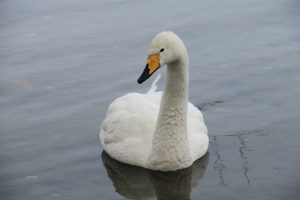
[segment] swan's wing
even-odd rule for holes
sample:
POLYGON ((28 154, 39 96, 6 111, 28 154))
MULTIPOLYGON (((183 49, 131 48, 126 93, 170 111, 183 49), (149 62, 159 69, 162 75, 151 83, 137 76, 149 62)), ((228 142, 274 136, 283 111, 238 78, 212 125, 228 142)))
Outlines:
POLYGON ((208 132, 204 122, 202 113, 199 109, 189 102, 188 107, 187 129, 189 141, 191 154, 192 154, 192 158, 194 161, 203 156, 206 152, 208 148, 208 144, 209 138, 208 140, 207 132, 208 132))
POLYGON ((146 94, 134 93, 130 93, 118 98, 109 105, 106 118, 101 125, 100 136, 102 146, 107 153, 112 157, 122 162, 134 165, 144 166, 148 155, 149 155, 152 143, 152 136, 154 132, 156 120, 158 115, 159 105, 161 96, 161 92, 155 92, 157 93, 146 94))

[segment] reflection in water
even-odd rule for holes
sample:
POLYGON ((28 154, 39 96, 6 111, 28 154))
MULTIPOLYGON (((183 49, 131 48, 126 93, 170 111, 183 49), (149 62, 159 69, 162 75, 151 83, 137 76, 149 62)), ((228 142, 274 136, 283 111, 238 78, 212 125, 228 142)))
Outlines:
POLYGON ((237 132, 236 134, 227 136, 237 136, 240 142, 240 146, 239 151, 240 157, 242 160, 242 166, 243 174, 245 178, 246 182, 249 187, 250 184, 249 171, 248 162, 247 157, 248 159, 248 153, 250 150, 248 147, 247 141, 248 135, 253 135, 264 136, 269 134, 269 132, 268 130, 260 129, 253 129, 255 130, 237 132))
POLYGON ((214 168, 219 174, 220 184, 223 186, 227 186, 226 182, 225 184, 224 175, 224 171, 226 168, 225 164, 223 162, 223 158, 222 160, 221 155, 218 148, 218 143, 217 136, 213 136, 212 146, 214 150, 216 155, 216 159, 214 163, 214 168))
POLYGON ((190 193, 192 188, 195 187, 205 172, 209 159, 208 153, 203 157, 199 159, 190 167, 186 169, 180 170, 173 172, 161 172, 149 170, 142 168, 121 163, 113 159, 107 154, 103 152, 101 157, 102 157, 103 164, 107 171, 109 177, 112 181, 115 188, 118 193, 126 198, 135 199, 150 199, 156 197, 160 200, 186 200, 190 199, 190 193))
POLYGON ((249 170, 248 166, 247 155, 246 151, 249 151, 247 147, 247 145, 246 140, 247 136, 243 134, 239 134, 238 137, 240 142, 240 146, 239 151, 241 159, 242 157, 243 163, 243 172, 244 176, 247 181, 247 185, 249 186, 250 184, 250 180, 248 174, 248 170, 249 170))
POLYGON ((223 163, 225 162, 220 153, 218 145, 219 145, 218 138, 221 137, 237 137, 240 143, 238 150, 239 152, 240 157, 242 161, 242 172, 248 186, 250 186, 249 170, 248 163, 248 153, 250 150, 247 143, 247 139, 249 135, 251 135, 264 136, 269 135, 269 130, 261 129, 256 129, 252 130, 246 131, 241 131, 234 134, 232 134, 213 136, 213 137, 211 141, 211 145, 216 157, 216 159, 214 162, 214 169, 218 172, 221 186, 227 186, 227 184, 225 181, 224 176, 224 172, 226 168, 225 164, 223 163))

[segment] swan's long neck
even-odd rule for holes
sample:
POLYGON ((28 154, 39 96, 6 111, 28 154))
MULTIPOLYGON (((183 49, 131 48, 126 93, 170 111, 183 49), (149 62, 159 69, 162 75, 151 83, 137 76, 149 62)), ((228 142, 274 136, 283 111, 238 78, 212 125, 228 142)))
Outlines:
POLYGON ((167 77, 165 86, 161 101, 159 114, 156 128, 156 132, 162 129, 165 127, 169 127, 171 119, 174 124, 172 124, 172 130, 175 136, 186 134, 187 113, 188 95, 188 64, 178 61, 168 65, 167 70, 167 77), (184 67, 181 65, 186 65, 184 67))
POLYGON ((180 59, 172 63, 168 64, 167 71, 167 77, 165 86, 161 101, 159 115, 157 120, 156 129, 153 137, 152 146, 152 151, 148 159, 149 165, 161 170, 178 169, 189 167, 192 161, 190 153, 187 132, 187 116, 188 94, 188 84, 189 80, 188 67, 188 60, 186 52, 182 59, 180 59))

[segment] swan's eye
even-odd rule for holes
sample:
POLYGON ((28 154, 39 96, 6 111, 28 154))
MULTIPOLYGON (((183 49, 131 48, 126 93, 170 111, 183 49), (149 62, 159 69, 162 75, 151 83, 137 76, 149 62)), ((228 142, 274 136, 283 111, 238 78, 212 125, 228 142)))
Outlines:
POLYGON ((159 52, 164 52, 164 48, 163 48, 159 50, 161 51, 159 52))

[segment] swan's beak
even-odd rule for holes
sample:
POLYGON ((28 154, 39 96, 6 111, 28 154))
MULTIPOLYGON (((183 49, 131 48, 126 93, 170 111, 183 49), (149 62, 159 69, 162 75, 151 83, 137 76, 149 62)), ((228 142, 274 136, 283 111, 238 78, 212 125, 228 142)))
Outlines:
POLYGON ((152 54, 154 55, 149 55, 147 59, 147 63, 145 68, 143 72, 139 78, 138 78, 137 82, 140 84, 147 80, 158 68, 159 70, 160 64, 160 55, 158 54, 152 54))

